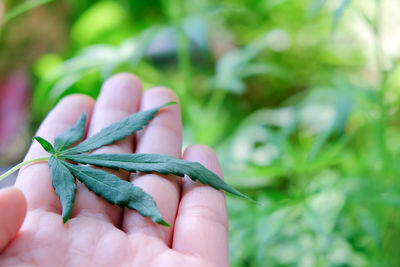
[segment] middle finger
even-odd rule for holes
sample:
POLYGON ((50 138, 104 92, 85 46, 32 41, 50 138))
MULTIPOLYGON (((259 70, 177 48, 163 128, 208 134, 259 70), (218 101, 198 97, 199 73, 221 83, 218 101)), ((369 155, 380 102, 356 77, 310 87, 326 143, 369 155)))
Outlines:
MULTIPOLYGON (((89 128, 88 137, 92 136, 98 132, 103 128, 128 116, 136 112, 138 108, 142 90, 141 82, 134 76, 129 74, 120 74, 112 77, 105 82, 103 86, 100 94, 96 102, 89 128)), ((81 183, 77 180, 77 186, 76 203, 73 211, 72 216, 94 216, 111 222, 116 226, 120 225, 122 209, 115 205, 110 204, 100 197, 91 192, 81 183)), ((129 136, 124 139, 107 146, 101 147, 92 153, 108 153, 112 154, 125 153, 132 153, 134 148, 134 141, 133 136, 129 136)), ((129 174, 124 171, 107 170, 109 172, 118 176, 122 179, 127 180, 129 174)))

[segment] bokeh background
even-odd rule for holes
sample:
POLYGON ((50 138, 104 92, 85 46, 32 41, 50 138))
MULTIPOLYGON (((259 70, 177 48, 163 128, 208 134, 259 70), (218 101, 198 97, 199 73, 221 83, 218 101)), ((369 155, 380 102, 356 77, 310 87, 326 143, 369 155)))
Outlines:
POLYGON ((83 93, 96 97, 103 81, 112 74, 123 71, 133 73, 141 78, 146 89, 156 85, 165 85, 173 89, 181 99, 184 127, 184 144, 201 143, 212 146, 218 153, 228 182, 257 201, 257 204, 227 195, 230 224, 230 258, 232 266, 400 266, 400 109, 400 0, 151 0, 143 1, 121 0, 6 0, 1 2, 0 14, 4 14, 0 31, 0 165, 4 168, 21 160, 39 123, 61 97, 74 93, 83 93))

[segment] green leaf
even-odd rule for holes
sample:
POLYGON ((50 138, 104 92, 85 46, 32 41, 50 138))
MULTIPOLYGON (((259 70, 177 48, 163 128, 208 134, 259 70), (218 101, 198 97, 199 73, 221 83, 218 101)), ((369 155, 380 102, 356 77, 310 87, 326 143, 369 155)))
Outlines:
POLYGON ((76 142, 82 139, 85 133, 86 113, 83 113, 73 127, 72 127, 58 135, 55 139, 54 144, 54 149, 58 152, 64 150, 68 148, 76 142))
POLYGON ((75 195, 76 189, 75 179, 68 169, 63 165, 63 161, 58 159, 53 156, 51 156, 49 160, 48 164, 50 168, 50 173, 53 186, 61 202, 62 206, 62 211, 63 223, 66 223, 70 217, 75 199, 75 195))
POLYGON ((35 140, 39 142, 40 144, 48 153, 53 154, 55 153, 55 151, 52 145, 46 140, 41 137, 37 136, 36 136, 31 139, 34 140, 35 140))
POLYGON ((73 147, 62 152, 61 154, 65 155, 70 154, 75 154, 87 152, 112 143, 133 134, 135 132, 142 129, 154 116, 160 109, 167 106, 173 104, 177 104, 174 102, 170 102, 153 109, 132 114, 132 115, 118 122, 114 123, 107 127, 102 129, 100 132, 78 144, 77 146, 73 147))
POLYGON ((79 155, 66 155, 61 157, 79 163, 88 164, 116 169, 123 169, 131 172, 138 171, 147 173, 156 172, 163 174, 172 174, 183 177, 186 173, 193 181, 199 180, 201 183, 210 185, 216 189, 222 189, 235 195, 247 198, 249 198, 227 184, 215 174, 199 163, 178 159, 168 155, 148 154, 83 154, 79 155))
POLYGON ((146 193, 140 188, 135 186, 129 182, 122 180, 118 177, 101 170, 95 169, 89 167, 73 165, 63 160, 62 162, 78 180, 85 184, 87 188, 95 193, 96 195, 101 196, 108 202, 112 204, 116 204, 121 207, 126 207, 137 210, 142 215, 150 218, 155 222, 165 226, 169 226, 169 224, 165 222, 157 208, 155 203, 151 196, 146 193))

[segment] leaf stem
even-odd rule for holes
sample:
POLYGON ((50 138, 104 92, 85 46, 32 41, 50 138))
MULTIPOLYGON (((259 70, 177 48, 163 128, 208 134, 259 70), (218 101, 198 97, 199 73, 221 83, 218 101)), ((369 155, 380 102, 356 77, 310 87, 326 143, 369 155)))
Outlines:
POLYGON ((29 164, 38 162, 42 161, 46 161, 49 160, 50 156, 44 156, 46 157, 41 157, 26 161, 22 162, 15 166, 11 169, 4 173, 5 174, 0 175, 0 181, 1 181, 16 171, 24 166, 28 165, 29 164))

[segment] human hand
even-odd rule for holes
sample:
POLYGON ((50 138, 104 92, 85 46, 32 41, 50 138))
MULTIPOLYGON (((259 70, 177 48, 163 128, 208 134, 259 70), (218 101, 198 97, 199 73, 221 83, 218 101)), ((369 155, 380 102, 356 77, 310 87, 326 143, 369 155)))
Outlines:
MULTIPOLYGON (((182 179, 171 175, 143 174, 136 175, 121 171, 111 171, 122 179, 128 179, 148 193, 152 195, 164 219, 172 226, 168 228, 158 225, 134 211, 117 207, 108 203, 90 191, 78 181, 76 199, 71 218, 66 224, 62 224, 61 211, 61 204, 52 186, 47 162, 31 164, 21 170, 15 185, 24 192, 28 205, 26 218, 18 234, 3 251, 0 256, 0 266, 18 266, 22 265, 37 266, 228 266, 227 218, 224 194, 210 187, 195 183, 186 178, 182 179)), ((109 79, 104 85, 96 103, 87 96, 77 95, 66 97, 52 110, 39 128, 37 135, 51 141, 61 132, 71 127, 84 111, 88 114, 87 136, 91 136, 103 128, 139 110, 146 110, 171 101, 177 101, 175 94, 167 89, 158 87, 149 90, 142 95, 142 86, 138 79, 128 74, 119 74, 109 79)), ((95 153, 157 153, 181 157, 182 130, 179 106, 173 105, 165 108, 153 119, 147 127, 136 135, 99 149, 95 153)), ((221 177, 222 173, 215 154, 211 149, 200 145, 187 147, 183 155, 183 159, 199 162, 221 177)), ((2 209, 2 196, 0 193, 0 249, 3 241, 6 245, 17 230, 18 226, 8 229, 2 225, 16 225, 7 220, 8 213, 2 209)), ((34 142, 28 152, 25 160, 48 155, 38 144, 34 142)), ((23 218, 25 202, 22 200, 17 218, 23 218)))

